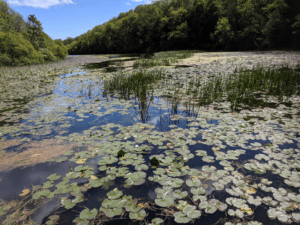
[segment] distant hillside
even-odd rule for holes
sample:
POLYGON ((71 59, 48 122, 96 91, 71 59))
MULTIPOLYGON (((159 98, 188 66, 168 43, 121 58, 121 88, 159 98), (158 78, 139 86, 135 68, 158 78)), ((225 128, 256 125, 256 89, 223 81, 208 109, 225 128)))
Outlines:
POLYGON ((52 40, 47 34, 43 32, 42 24, 37 19, 34 15, 30 15, 27 22, 25 22, 20 14, 11 9, 7 3, 1 0, 0 1, 0 66, 17 66, 37 64, 66 58, 68 54, 67 49, 62 40, 52 40))
POLYGON ((300 0, 254 0, 157 0, 148 5, 139 5, 133 10, 123 13, 103 24, 97 26, 85 33, 75 38, 67 38, 64 42, 68 48, 69 54, 93 54, 116 53, 135 53, 185 49, 222 50, 263 50, 291 48, 300 48, 300 0))

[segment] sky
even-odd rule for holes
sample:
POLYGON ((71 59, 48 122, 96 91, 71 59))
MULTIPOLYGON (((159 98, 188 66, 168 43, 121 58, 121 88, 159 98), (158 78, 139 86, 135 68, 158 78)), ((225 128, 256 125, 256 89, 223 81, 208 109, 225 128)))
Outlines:
POLYGON ((34 14, 38 20, 42 23, 43 31, 53 39, 61 39, 63 40, 68 37, 74 38, 92 29, 96 26, 104 23, 113 18, 118 16, 121 12, 126 12, 131 9, 134 10, 136 6, 141 5, 150 4, 152 0, 5 0, 11 8, 22 15, 24 20, 27 21, 27 19, 30 14, 34 14))

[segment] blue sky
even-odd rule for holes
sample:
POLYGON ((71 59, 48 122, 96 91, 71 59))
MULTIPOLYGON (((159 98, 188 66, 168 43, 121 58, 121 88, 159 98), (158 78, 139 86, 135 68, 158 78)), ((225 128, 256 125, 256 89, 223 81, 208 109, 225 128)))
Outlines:
POLYGON ((149 4, 153 1, 149 0, 5 0, 11 8, 22 15, 24 20, 27 21, 27 17, 33 13, 42 24, 43 30, 46 33, 53 39, 64 39, 67 37, 76 37, 90 30, 97 25, 99 25, 117 16, 122 12, 126 12, 132 9, 134 10, 136 6, 140 5, 149 4))

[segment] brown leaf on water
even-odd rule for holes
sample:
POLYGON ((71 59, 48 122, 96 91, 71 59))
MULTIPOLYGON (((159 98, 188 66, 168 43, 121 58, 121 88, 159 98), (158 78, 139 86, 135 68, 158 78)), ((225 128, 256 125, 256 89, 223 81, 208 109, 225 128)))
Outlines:
POLYGON ((288 207, 295 209, 298 209, 299 207, 299 205, 294 203, 290 203, 292 204, 288 207))
POLYGON ((20 195, 19 196, 23 197, 30 193, 30 190, 28 189, 24 189, 20 195))
POLYGON ((247 190, 244 191, 248 194, 255 194, 256 192, 256 190, 252 187, 251 187, 247 190))

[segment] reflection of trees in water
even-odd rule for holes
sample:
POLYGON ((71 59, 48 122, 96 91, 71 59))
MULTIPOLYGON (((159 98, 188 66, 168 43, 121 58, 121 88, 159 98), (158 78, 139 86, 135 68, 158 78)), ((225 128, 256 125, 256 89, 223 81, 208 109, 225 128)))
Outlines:
MULTIPOLYGON (((181 102, 180 98, 172 96, 155 97, 155 99, 163 101, 166 108, 168 108, 170 113, 167 119, 164 117, 165 110, 159 110, 159 115, 153 115, 150 111, 153 106, 154 102, 154 86, 142 86, 134 90, 122 90, 117 95, 115 91, 110 91, 103 86, 102 82, 89 81, 82 83, 82 87, 78 89, 79 96, 77 97, 91 99, 95 98, 110 101, 110 99, 116 98, 127 101, 129 100, 133 100, 133 108, 135 111, 134 115, 130 118, 135 121, 141 121, 144 123, 150 122, 154 116, 159 116, 160 118, 159 124, 168 123, 168 125, 180 125, 180 119, 176 120, 171 120, 182 112, 188 117, 196 117, 198 116, 195 103, 187 102, 181 102), (181 111, 179 108, 180 105, 184 105, 185 109, 181 111)), ((186 124, 191 123, 187 119, 185 122, 186 124)))

